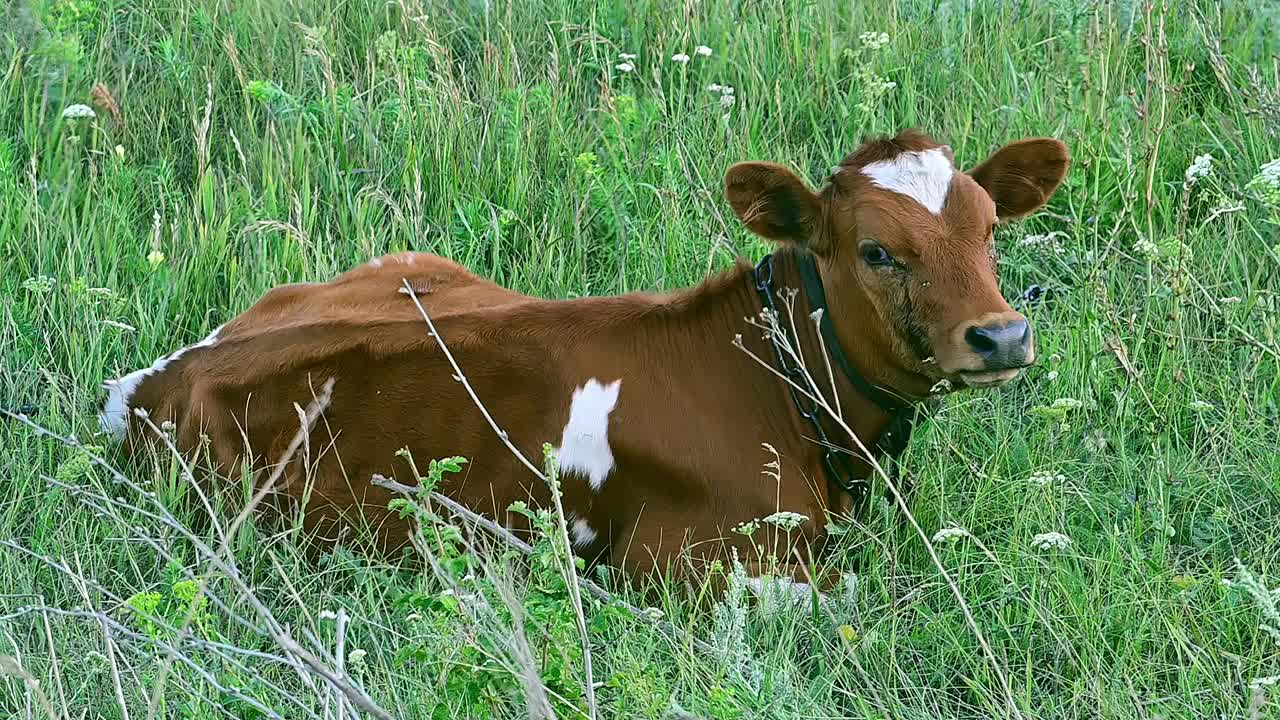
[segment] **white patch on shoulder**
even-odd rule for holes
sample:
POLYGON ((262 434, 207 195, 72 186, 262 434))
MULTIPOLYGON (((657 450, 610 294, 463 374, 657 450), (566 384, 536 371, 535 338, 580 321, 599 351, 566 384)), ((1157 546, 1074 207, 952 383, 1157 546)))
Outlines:
POLYGON ((220 332, 224 326, 219 326, 200 342, 180 349, 158 359, 149 367, 134 371, 120 378, 104 382, 102 387, 107 393, 107 397, 99 414, 99 424, 102 431, 114 437, 118 441, 123 440, 127 434, 129 416, 132 410, 129 403, 132 396, 143 380, 152 375, 162 372, 171 363, 177 360, 190 350, 215 346, 220 332))
POLYGON ((874 162, 863 167, 862 172, 878 187, 907 196, 915 200, 935 215, 941 213, 956 169, 940 147, 927 150, 904 152, 891 159, 874 162))
POLYGON ((562 473, 575 472, 586 477, 594 491, 599 491, 605 480, 614 467, 614 457, 608 442, 608 421, 610 412, 616 407, 621 380, 616 380, 608 385, 603 385, 592 377, 585 385, 576 389, 573 394, 569 419, 564 428, 561 445, 557 450, 558 465, 562 473))
POLYGON ((598 535, 585 519, 576 516, 571 523, 571 538, 573 546, 577 548, 588 547, 597 539, 598 535))
POLYGON ((383 265, 383 261, 381 257, 375 258, 369 261, 368 265, 374 268, 379 268, 383 265))

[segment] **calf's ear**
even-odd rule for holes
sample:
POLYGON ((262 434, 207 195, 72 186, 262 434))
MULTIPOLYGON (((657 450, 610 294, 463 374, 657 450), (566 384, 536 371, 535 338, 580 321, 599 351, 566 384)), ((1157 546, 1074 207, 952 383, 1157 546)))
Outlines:
POLYGON ((726 174, 725 181, 726 198, 737 216, 752 232, 771 241, 803 247, 820 254, 825 250, 825 235, 822 219, 822 202, 797 175, 779 164, 762 162, 744 162, 733 165, 726 174))
POLYGON ((1009 143, 995 152, 986 161, 967 172, 989 195, 996 204, 998 220, 1002 222, 1026 216, 1043 206, 1056 190, 1065 176, 1070 163, 1069 153, 1065 144, 1053 138, 1030 138, 1009 143))

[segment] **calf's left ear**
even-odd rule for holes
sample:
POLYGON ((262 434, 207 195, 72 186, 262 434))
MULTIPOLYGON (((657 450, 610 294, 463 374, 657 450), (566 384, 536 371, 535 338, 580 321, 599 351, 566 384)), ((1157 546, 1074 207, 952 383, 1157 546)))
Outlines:
POLYGON ((967 173, 986 191, 996 204, 998 219, 1002 222, 1026 216, 1044 205, 1056 190, 1065 176, 1070 163, 1069 153, 1065 144, 1053 138, 1032 138, 1016 141, 1006 145, 967 173))
POLYGON ((817 195, 796 175, 781 165, 763 162, 744 162, 733 165, 726 174, 725 183, 726 197, 738 218, 754 233, 771 241, 796 245, 822 254, 825 234, 822 225, 822 204, 817 195))

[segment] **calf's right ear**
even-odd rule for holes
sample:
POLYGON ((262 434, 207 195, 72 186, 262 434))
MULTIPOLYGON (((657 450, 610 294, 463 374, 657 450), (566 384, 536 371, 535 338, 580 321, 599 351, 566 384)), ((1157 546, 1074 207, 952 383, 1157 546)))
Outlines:
POLYGON ((725 195, 738 218, 754 233, 771 241, 803 247, 820 254, 823 249, 823 237, 821 201, 798 176, 779 164, 762 162, 744 162, 733 165, 725 175, 725 195))

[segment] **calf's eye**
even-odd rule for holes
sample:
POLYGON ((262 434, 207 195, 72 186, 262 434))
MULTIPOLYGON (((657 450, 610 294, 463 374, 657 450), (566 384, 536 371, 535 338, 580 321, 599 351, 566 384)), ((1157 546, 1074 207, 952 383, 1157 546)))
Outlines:
POLYGON ((869 241, 863 243, 860 248, 860 253, 864 261, 871 267, 890 265, 893 261, 892 256, 879 244, 875 242, 869 241))

